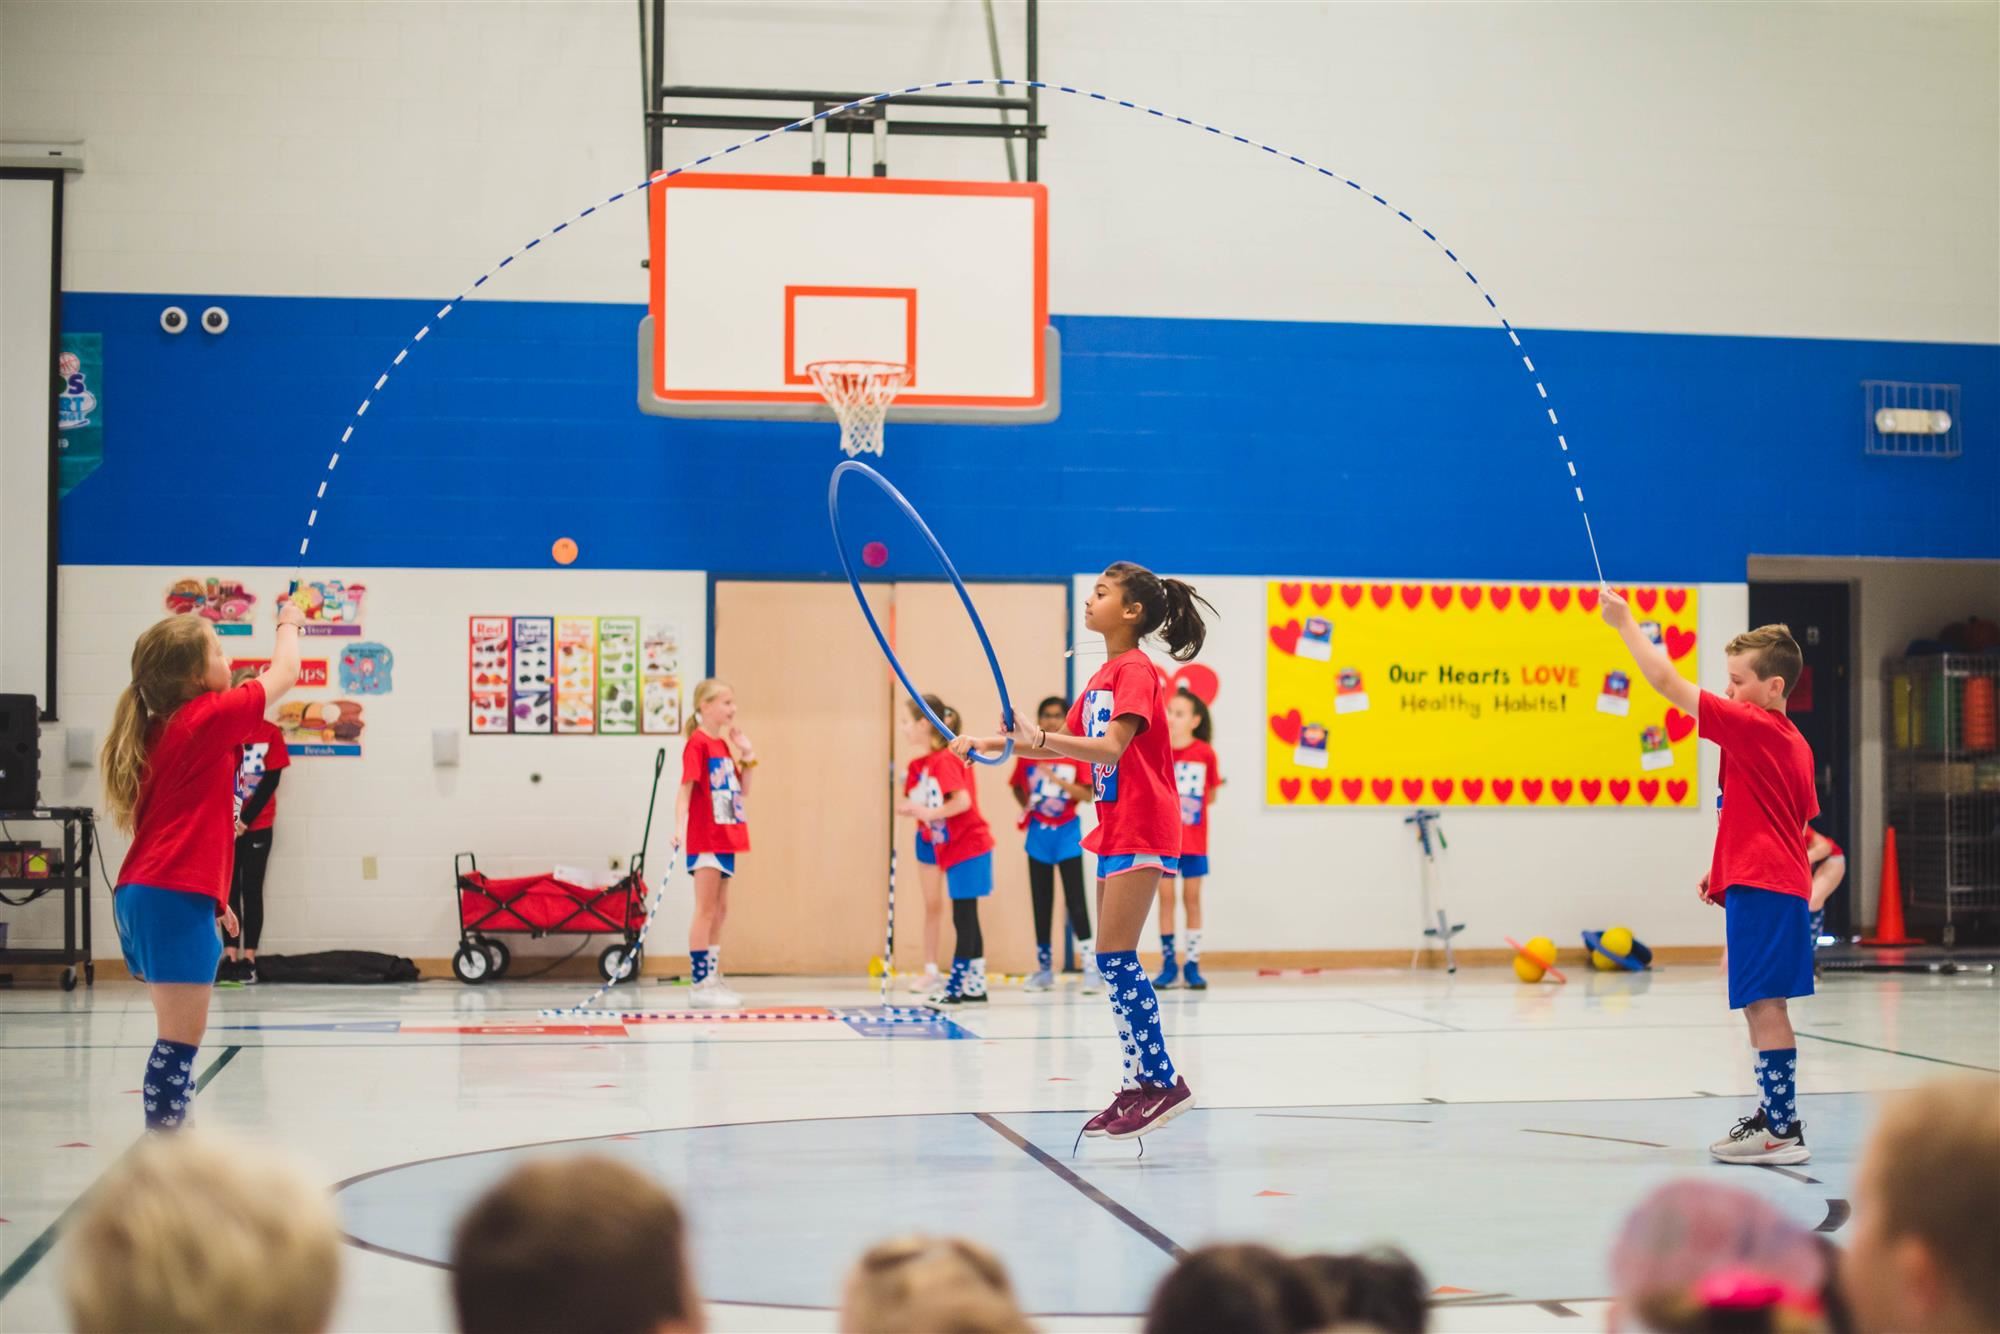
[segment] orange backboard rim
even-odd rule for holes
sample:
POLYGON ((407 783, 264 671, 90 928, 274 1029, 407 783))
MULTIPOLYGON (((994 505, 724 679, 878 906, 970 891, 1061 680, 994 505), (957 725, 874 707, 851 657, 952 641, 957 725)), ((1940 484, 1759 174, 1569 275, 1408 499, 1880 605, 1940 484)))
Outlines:
MULTIPOLYGON (((824 401, 815 388, 798 391, 760 391, 666 387, 666 351, 670 334, 665 318, 665 261, 670 192, 687 189, 779 190, 897 195, 967 195, 1024 198, 1033 203, 1034 299, 1029 333, 1033 354, 1032 391, 1025 396, 900 393, 896 405, 1024 409, 1040 407, 1047 399, 1043 332, 1048 324, 1047 287, 1047 189, 1039 182, 980 182, 857 177, 828 177, 691 173, 655 177, 650 184, 650 308, 654 323, 653 386, 656 398, 677 402, 810 404, 824 401)), ((786 381, 799 382, 791 373, 792 337, 792 292, 872 295, 910 291, 910 358, 915 375, 915 289, 788 287, 785 315, 786 381)))

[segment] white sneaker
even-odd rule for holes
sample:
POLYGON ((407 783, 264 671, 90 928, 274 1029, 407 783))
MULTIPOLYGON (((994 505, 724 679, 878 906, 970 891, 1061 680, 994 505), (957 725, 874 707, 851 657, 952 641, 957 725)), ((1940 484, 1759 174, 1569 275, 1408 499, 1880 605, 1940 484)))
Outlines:
POLYGON ((1023 984, 1023 990, 1031 992, 1042 992, 1052 990, 1054 985, 1054 979, 1052 970, 1044 967, 1028 977, 1023 984))
POLYGON ((941 992, 944 985, 944 978, 936 968, 929 968, 920 974, 912 974, 906 986, 909 992, 927 996, 941 992))
POLYGON ((688 1006, 693 1009, 732 1010, 741 1008, 741 998, 723 987, 717 979, 712 977, 692 986, 688 1006))
POLYGON ((725 980, 718 974, 711 979, 720 998, 724 1000, 729 1008, 741 1008, 744 1002, 741 995, 728 986, 725 980))
POLYGON ((1105 989, 1105 981, 1093 956, 1085 962, 1080 990, 1085 994, 1101 992, 1105 989))
POLYGON ((1803 1121, 1795 1121, 1783 1135, 1771 1133, 1765 1112, 1761 1107, 1755 1115, 1742 1118, 1727 1135, 1710 1146, 1711 1156, 1724 1163, 1756 1165, 1795 1165, 1809 1162, 1810 1154, 1803 1139, 1803 1121))

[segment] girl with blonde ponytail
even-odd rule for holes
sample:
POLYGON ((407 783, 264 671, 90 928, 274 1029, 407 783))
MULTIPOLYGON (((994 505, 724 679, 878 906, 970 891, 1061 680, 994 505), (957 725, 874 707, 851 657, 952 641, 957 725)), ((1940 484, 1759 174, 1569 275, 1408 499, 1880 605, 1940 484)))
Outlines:
POLYGON ((228 905, 235 840, 235 779, 241 745, 255 733, 268 707, 292 688, 299 673, 300 610, 289 602, 281 608, 271 666, 259 677, 231 690, 228 663, 212 624, 194 615, 171 617, 142 632, 132 652, 132 679, 119 696, 101 757, 106 805, 116 824, 133 836, 114 889, 113 908, 125 960, 134 978, 147 983, 159 1028, 140 1089, 148 1130, 169 1130, 186 1123, 195 1090, 194 1062, 206 1025, 209 1000, 223 948, 216 919, 233 935, 238 925, 228 905))
POLYGON ((684 852, 693 883, 695 904, 689 927, 689 950, 692 978, 690 1004, 692 1008, 737 1009, 743 999, 724 984, 720 961, 720 937, 728 907, 728 883, 735 875, 737 855, 750 849, 744 801, 757 760, 749 738, 735 726, 737 708, 732 688, 722 681, 706 678, 694 687, 690 708, 693 724, 684 748, 682 779, 677 792, 675 818, 678 847, 684 852))

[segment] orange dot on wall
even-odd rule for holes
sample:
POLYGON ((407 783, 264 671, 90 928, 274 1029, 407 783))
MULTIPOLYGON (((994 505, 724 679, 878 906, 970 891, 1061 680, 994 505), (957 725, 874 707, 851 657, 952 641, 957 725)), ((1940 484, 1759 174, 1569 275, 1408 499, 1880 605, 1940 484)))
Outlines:
POLYGON ((578 546, 572 538, 564 537, 554 541, 550 553, 557 564, 566 566, 572 564, 578 557, 578 546))

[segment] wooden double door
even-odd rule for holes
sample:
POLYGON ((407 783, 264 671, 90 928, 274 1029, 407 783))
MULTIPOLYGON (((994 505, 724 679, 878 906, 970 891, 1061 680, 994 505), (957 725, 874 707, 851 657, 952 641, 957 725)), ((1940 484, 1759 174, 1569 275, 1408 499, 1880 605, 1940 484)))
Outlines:
MULTIPOLYGON (((906 699, 845 583, 717 581, 711 630, 717 676, 735 688, 739 726, 754 740, 760 759, 746 803, 753 845, 732 885, 726 937, 732 973, 860 974, 883 947, 894 797, 911 752, 899 735, 906 699)), ((867 585, 870 604, 914 683, 957 707, 969 732, 991 732, 998 721, 999 697, 983 653, 952 584, 911 582, 867 585)), ((1015 707, 1031 716, 1041 697, 1066 693, 1068 596, 1062 584, 971 584, 969 588, 1004 670, 1015 707)), ((995 835, 995 889, 981 909, 989 971, 1027 972, 1035 959, 1032 920, 1017 803, 1009 790, 1009 766, 975 765, 978 801, 995 835)), ((898 967, 921 967, 922 908, 910 821, 895 820, 898 967)), ((953 938, 947 907, 939 960, 949 962, 953 938)))

